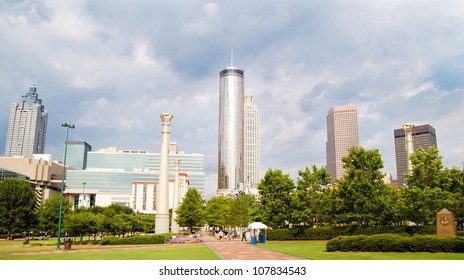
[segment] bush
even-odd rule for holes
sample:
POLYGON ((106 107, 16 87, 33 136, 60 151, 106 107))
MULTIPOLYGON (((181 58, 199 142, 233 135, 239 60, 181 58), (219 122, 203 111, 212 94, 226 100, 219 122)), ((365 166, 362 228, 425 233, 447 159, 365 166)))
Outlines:
POLYGON ((339 236, 367 235, 366 236, 382 234, 398 234, 407 236, 414 235, 426 235, 435 234, 436 230, 435 226, 415 226, 407 227, 409 226, 381 227, 382 226, 374 227, 346 226, 340 226, 336 227, 328 227, 306 228, 280 228, 267 231, 267 240, 329 240, 339 236))
POLYGON ((163 244, 167 242, 171 239, 172 235, 168 233, 166 234, 144 235, 139 235, 122 238, 111 236, 105 237, 101 242, 102 245, 129 245, 152 244, 163 244))
POLYGON ((362 235, 356 236, 344 236, 335 238, 327 242, 326 246, 326 250, 330 252, 339 251, 357 251, 380 252, 445 252, 464 253, 464 237, 443 237, 427 235, 421 236, 408 236, 396 234, 380 234, 378 235, 366 236, 362 235))

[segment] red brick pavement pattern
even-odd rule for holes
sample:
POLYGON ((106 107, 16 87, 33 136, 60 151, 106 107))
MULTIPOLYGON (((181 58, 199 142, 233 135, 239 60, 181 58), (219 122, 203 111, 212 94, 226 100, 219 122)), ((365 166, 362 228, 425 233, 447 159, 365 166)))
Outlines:
POLYGON ((208 247, 214 251, 221 259, 226 260, 301 260, 301 258, 260 248, 250 244, 249 242, 243 242, 235 240, 229 241, 217 241, 213 236, 203 235, 203 239, 208 247))

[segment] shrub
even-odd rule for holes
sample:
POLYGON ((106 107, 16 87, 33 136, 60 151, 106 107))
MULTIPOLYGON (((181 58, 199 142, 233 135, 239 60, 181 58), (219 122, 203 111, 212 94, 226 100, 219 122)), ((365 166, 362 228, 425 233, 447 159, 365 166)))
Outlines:
POLYGON ((105 237, 101 242, 102 245, 127 245, 132 244, 130 245, 151 244, 163 244, 167 242, 171 239, 172 235, 173 234, 157 234, 153 235, 139 235, 122 238, 111 236, 105 237))
POLYGON ((382 234, 398 234, 406 236, 415 235, 426 235, 435 234, 436 230, 435 226, 414 226, 410 227, 406 226, 374 227, 346 226, 340 226, 336 227, 328 227, 306 228, 279 228, 267 231, 267 240, 329 240, 339 236, 366 235, 366 236, 382 234))
POLYGON ((327 251, 331 252, 336 251, 357 251, 380 252, 445 252, 464 253, 464 237, 442 237, 429 235, 417 236, 407 236, 396 234, 380 234, 378 235, 366 236, 362 235, 356 236, 344 236, 335 238, 327 242, 326 247, 327 251))

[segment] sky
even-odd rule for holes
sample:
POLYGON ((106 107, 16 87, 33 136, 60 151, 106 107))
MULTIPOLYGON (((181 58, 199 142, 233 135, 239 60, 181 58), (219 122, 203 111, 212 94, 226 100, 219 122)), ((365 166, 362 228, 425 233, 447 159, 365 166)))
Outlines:
POLYGON ((464 21, 464 2, 459 0, 439 1, 356 0, 352 1, 314 0, 254 1, 155 1, 151 0, 117 1, 39 1, 2 0, 0 6, 0 152, 4 154, 10 103, 18 101, 34 83, 49 115, 45 152, 57 160, 62 160, 65 132, 59 123, 66 122, 77 126, 69 134, 69 140, 85 140, 96 150, 108 147, 161 152, 161 113, 172 112, 171 137, 185 153, 202 153, 205 159, 206 198, 214 194, 217 184, 217 159, 219 88, 219 71, 230 65, 230 53, 233 48, 233 65, 245 70, 245 95, 252 95, 260 111, 261 124, 261 177, 269 169, 280 169, 296 181, 299 171, 313 164, 320 167, 326 164, 326 118, 328 110, 335 105, 358 104, 360 145, 367 149, 378 149, 384 162, 384 171, 396 176, 395 153, 393 131, 405 123, 430 124, 436 129, 438 146, 445 167, 461 166, 464 159, 464 21))

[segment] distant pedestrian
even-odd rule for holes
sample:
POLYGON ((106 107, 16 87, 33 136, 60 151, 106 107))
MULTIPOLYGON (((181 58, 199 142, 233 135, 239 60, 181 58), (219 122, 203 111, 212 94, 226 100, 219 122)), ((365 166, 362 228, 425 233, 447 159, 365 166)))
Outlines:
POLYGON ((222 230, 220 230, 219 233, 219 241, 221 241, 223 237, 224 234, 222 230))
POLYGON ((245 241, 246 242, 247 241, 246 234, 247 233, 245 229, 242 233, 242 236, 241 241, 245 241))

